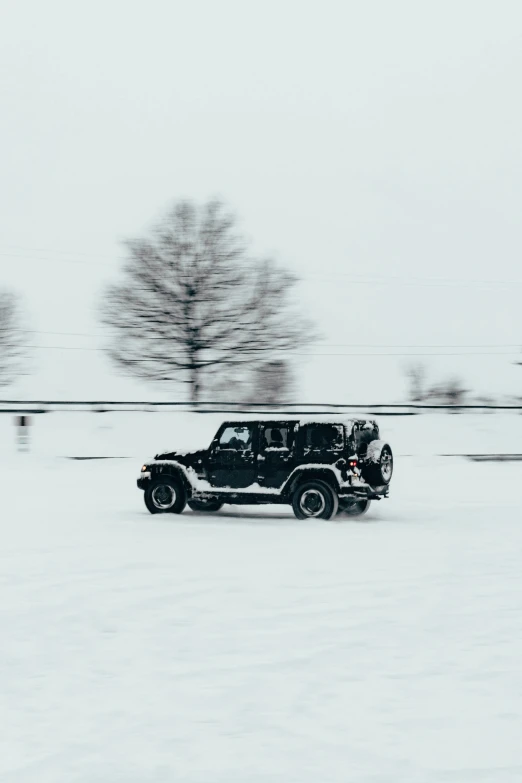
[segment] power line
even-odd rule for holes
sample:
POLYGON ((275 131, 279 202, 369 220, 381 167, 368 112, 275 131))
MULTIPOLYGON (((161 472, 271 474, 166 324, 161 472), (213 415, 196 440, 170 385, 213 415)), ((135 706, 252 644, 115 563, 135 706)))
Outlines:
MULTIPOLYGON (((42 248, 27 248, 15 245, 2 245, 9 250, 17 250, 24 254, 31 253, 48 253, 60 255, 69 255, 84 256, 90 258, 93 254, 75 250, 65 250, 42 248)), ((98 258, 113 259, 114 256, 97 255, 98 258)))
POLYGON ((315 277, 324 278, 328 277, 343 278, 349 278, 351 283, 360 284, 366 284, 370 285, 377 284, 397 284, 404 285, 413 284, 441 286, 452 285, 466 285, 470 284, 487 285, 493 285, 497 284, 506 285, 522 285, 522 280, 477 279, 471 278, 446 278, 403 276, 393 275, 387 276, 355 275, 350 272, 309 272, 304 277, 315 277))
MULTIPOLYGON (((353 285, 395 285, 437 287, 472 285, 501 285, 505 286, 522 285, 522 280, 511 280, 460 278, 417 277, 408 275, 379 275, 375 276, 355 274, 348 271, 309 272, 301 275, 300 282, 312 277, 314 284, 321 282, 331 284, 339 282, 339 278, 347 278, 353 285)), ((79 251, 55 250, 44 248, 25 248, 13 245, 5 245, 4 247, 18 251, 18 253, 0 252, 0 257, 33 260, 40 260, 59 263, 75 263, 100 266, 108 266, 104 263, 97 263, 96 259, 102 259, 110 261, 128 261, 130 256, 93 254, 79 251), (49 258, 45 256, 34 256, 35 253, 70 256, 69 258, 49 258), (78 260, 78 256, 87 260, 78 260)))
MULTIPOLYGON (((514 356, 519 354, 519 351, 480 351, 438 352, 434 353, 388 352, 299 352, 287 351, 283 349, 274 353, 291 356, 310 357, 377 357, 400 356, 404 357, 457 356, 514 356)), ((67 350, 93 352, 106 352, 107 348, 101 347, 73 346, 59 345, 40 345, 29 344, 25 345, 18 345, 15 347, 36 350, 67 350)), ((161 359, 149 358, 145 357, 136 361, 161 361, 161 359)), ((184 357, 183 353, 170 352, 170 357, 184 357)))
MULTIPOLYGON (((356 349, 348 352, 317 351, 303 352, 281 351, 281 353, 294 356, 313 356, 317 357, 330 356, 410 356, 414 357, 425 356, 483 356, 487 355, 502 356, 511 356, 520 354, 521 347, 520 343, 476 344, 451 344, 447 343, 433 344, 410 344, 346 343, 321 343, 326 348, 372 349, 370 353, 356 349)), ((96 340, 113 338, 119 333, 65 332, 61 331, 18 329, 0 328, 0 331, 13 332, 21 334, 43 335, 73 337, 83 337, 96 340)), ((20 348, 52 350, 105 351, 105 347, 99 346, 17 344, 20 348)), ((162 341, 177 342, 170 337, 162 335, 140 335, 139 339, 146 341, 162 341)), ((171 352, 171 356, 184 355, 179 351, 171 352)))
MULTIPOLYGON (((82 260, 71 258, 57 259, 59 258, 50 258, 42 256, 40 257, 10 254, 0 252, 0 257, 16 259, 18 260, 23 259, 31 261, 36 261, 51 262, 71 264, 77 264, 89 266, 102 266, 107 267, 107 263, 103 262, 82 260)), ((111 260, 124 260, 126 259, 115 257, 111 257, 111 260)))
MULTIPOLYGON (((478 344, 464 343, 416 344, 408 344, 396 343, 392 344, 376 343, 331 343, 321 342, 321 346, 330 347, 371 348, 396 349, 454 349, 473 348, 471 349, 515 348, 519 351, 522 347, 522 342, 516 343, 478 344)), ((0 331, 4 331, 31 334, 37 334, 57 336, 75 336, 93 338, 97 339, 111 337, 118 335, 118 332, 110 333, 75 332, 40 330, 22 329, 17 328, 13 329, 0 327, 0 331)), ((139 339, 156 340, 173 340, 170 336, 154 335, 141 335, 139 339)), ((125 328, 133 328, 140 329, 139 325, 135 327, 130 326, 125 328)))

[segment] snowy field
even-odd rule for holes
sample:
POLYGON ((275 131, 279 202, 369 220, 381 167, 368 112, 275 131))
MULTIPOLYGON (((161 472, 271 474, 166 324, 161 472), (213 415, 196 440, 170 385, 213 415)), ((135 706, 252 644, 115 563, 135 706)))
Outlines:
MULTIPOLYGON (((522 463, 477 463, 434 455, 446 452, 522 451, 516 433, 521 417, 480 417, 449 416, 379 421, 399 454, 390 499, 374 505, 364 521, 298 522, 287 508, 228 508, 215 515, 149 516, 135 482, 140 460, 154 452, 144 428, 137 448, 126 428, 106 420, 105 430, 70 423, 69 427, 34 426, 34 454, 16 456, 4 422, 0 479, 1 566, 0 571, 0 780, 9 783, 372 783, 519 783, 522 778, 522 463), (127 459, 78 462, 65 459, 70 448, 94 452, 103 444, 119 445, 127 459), (431 428, 434 440, 427 445, 420 436, 431 428)), ((182 444, 167 434, 155 446, 190 446, 187 427, 176 426, 182 444)))

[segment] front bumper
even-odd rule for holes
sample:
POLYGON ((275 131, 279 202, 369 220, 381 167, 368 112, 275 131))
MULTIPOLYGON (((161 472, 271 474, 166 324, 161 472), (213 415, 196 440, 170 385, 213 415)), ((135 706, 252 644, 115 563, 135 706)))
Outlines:
POLYGON ((138 488, 144 490, 147 486, 150 481, 151 477, 151 473, 148 471, 146 472, 142 472, 138 478, 137 480, 137 484, 138 488))

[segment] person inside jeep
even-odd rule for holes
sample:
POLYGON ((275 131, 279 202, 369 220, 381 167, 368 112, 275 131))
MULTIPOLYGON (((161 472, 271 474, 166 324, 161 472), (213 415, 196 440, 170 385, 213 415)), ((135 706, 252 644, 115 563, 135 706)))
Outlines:
POLYGON ((318 428, 314 428, 310 434, 310 443, 313 449, 320 449, 324 445, 325 441, 324 435, 318 428))
POLYGON ((342 447, 342 443, 340 440, 340 433, 337 427, 326 425, 320 425, 311 429, 309 436, 310 447, 314 450, 319 450, 326 449, 330 450, 342 447))
POLYGON ((284 443, 283 442, 283 437, 281 431, 278 429, 272 429, 271 434, 271 441, 270 446, 277 447, 283 447, 284 443))
POLYGON ((242 450, 246 450, 250 448, 252 441, 252 429, 245 427, 228 427, 222 434, 220 440, 220 448, 225 449, 242 450))

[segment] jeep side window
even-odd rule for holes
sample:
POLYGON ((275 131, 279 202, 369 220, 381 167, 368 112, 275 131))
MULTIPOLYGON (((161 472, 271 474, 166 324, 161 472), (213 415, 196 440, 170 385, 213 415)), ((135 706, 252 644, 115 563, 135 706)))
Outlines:
POLYGON ((344 444, 343 431, 342 425, 319 424, 306 427, 305 446, 305 450, 328 450, 333 451, 342 449, 344 444))
POLYGON ((289 439, 289 430, 288 426, 270 426, 265 428, 263 434, 261 441, 261 449, 264 451, 272 451, 289 450, 290 446, 289 439))
POLYGON ((242 426, 230 426, 225 429, 221 435, 218 446, 222 450, 246 450, 251 448, 253 431, 252 427, 242 426))

